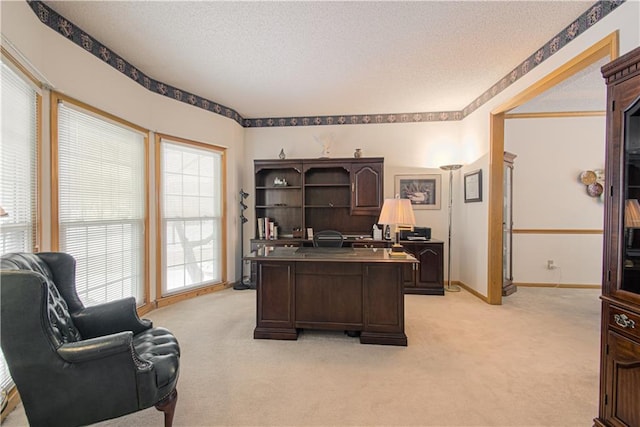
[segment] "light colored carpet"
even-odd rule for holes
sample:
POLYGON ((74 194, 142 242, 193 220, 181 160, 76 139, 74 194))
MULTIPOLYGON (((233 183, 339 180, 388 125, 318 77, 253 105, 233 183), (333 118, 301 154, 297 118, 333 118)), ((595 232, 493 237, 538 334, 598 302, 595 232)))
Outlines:
MULTIPOLYGON (((465 291, 438 296, 406 295, 405 324, 409 347, 364 345, 340 332, 304 331, 297 341, 253 340, 252 334, 255 323, 255 291, 224 290, 157 310, 148 315, 156 325, 170 328, 179 339, 182 348, 181 375, 178 385, 179 397, 174 426, 528 426, 591 426, 598 409, 598 387, 600 308, 599 290, 543 288, 522 288, 505 300, 503 306, 490 306, 465 291)), ((99 426, 162 426, 162 414, 153 408, 103 423, 99 426)), ((21 404, 3 423, 6 427, 27 425, 21 404)))

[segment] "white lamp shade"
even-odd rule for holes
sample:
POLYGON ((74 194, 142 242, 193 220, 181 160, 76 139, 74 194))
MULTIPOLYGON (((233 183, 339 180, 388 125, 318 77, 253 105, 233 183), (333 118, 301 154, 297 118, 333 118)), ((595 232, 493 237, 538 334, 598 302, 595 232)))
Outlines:
POLYGON ((394 199, 385 199, 381 212, 378 223, 390 225, 401 225, 408 226, 415 225, 415 216, 409 199, 404 199, 396 198, 394 199))

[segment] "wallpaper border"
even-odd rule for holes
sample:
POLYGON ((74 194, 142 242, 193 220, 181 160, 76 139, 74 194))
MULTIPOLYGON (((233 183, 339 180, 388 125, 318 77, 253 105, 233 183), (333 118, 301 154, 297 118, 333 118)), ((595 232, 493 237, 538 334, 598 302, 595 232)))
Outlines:
POLYGON ((245 118, 232 108, 156 80, 134 66, 125 59, 58 13, 40 0, 26 0, 29 6, 43 24, 47 26, 147 89, 160 95, 206 110, 233 120, 245 128, 306 126, 411 123, 443 121, 458 121, 463 119, 543 62, 610 13, 627 0, 600 0, 592 5, 574 21, 516 67, 460 111, 363 114, 349 115, 309 116, 285 117, 245 118))

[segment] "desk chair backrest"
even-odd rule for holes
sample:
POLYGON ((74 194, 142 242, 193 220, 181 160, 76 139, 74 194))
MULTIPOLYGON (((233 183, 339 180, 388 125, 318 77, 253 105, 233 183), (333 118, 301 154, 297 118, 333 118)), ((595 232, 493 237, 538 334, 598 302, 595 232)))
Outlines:
POLYGON ((344 236, 340 232, 333 230, 324 230, 314 234, 313 241, 314 247, 342 247, 344 236))

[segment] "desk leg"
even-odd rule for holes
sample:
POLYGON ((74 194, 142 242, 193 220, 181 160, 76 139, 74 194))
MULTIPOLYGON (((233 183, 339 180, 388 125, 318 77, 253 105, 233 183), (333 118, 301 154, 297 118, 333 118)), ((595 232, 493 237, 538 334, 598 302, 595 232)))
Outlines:
POLYGON ((268 328, 264 328, 256 327, 254 330, 254 339, 266 339, 289 340, 297 340, 298 334, 297 329, 288 329, 268 328))
POLYGON ((362 332, 360 336, 360 342, 364 344, 378 344, 407 346, 407 339, 404 329, 404 300, 402 268, 402 264, 379 263, 381 264, 365 264, 363 278, 364 294, 364 323, 362 332))
POLYGON ((298 332, 294 325, 294 308, 292 303, 294 296, 295 264, 291 262, 270 262, 257 262, 257 320, 254 335, 254 339, 267 339, 296 340, 298 332))
POLYGON ((360 336, 360 343, 365 344, 391 345, 400 346, 407 346, 408 343, 406 334, 404 332, 400 333, 385 333, 367 332, 363 331, 360 336))

